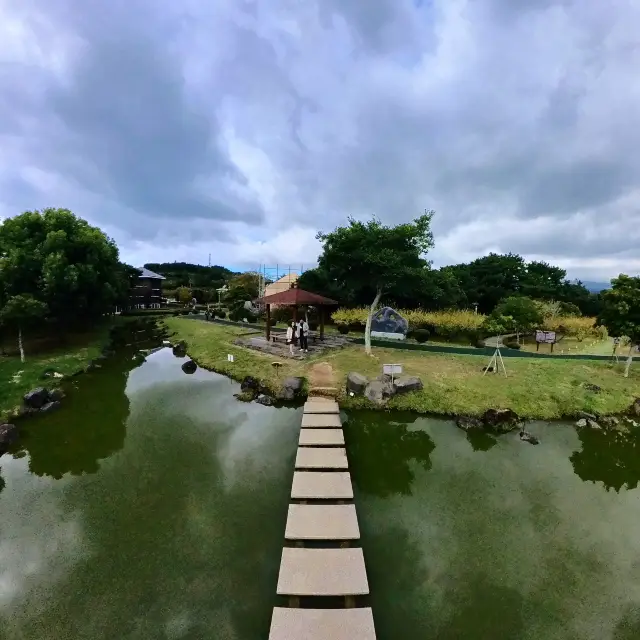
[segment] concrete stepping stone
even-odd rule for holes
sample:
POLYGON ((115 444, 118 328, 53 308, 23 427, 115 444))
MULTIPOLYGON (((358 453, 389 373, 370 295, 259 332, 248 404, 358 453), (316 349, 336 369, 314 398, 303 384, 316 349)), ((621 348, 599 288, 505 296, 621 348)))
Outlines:
POLYGON ((355 505, 351 504, 320 505, 316 504, 290 504, 285 533, 285 539, 290 540, 359 540, 360 535, 355 505))
POLYGON ((371 608, 330 609, 318 609, 284 608, 276 607, 273 611, 269 640, 375 640, 376 638, 372 612, 371 608))
POLYGON ((369 593, 369 588, 362 548, 313 549, 309 548, 283 548, 277 588, 277 595, 296 596, 334 596, 365 595, 369 593))
POLYGON ((348 469, 348 463, 345 448, 317 447, 298 447, 295 464, 295 469, 331 469, 344 470, 348 469))
POLYGON ((341 428, 342 424, 339 413, 334 413, 332 414, 303 414, 301 428, 341 428))
POLYGON ((305 414, 322 414, 339 413, 339 407, 337 402, 333 400, 319 397, 312 399, 308 399, 305 403, 303 410, 305 414))
POLYGON ((314 499, 341 500, 351 500, 354 496, 350 475, 348 472, 296 471, 294 474, 291 493, 291 499, 309 500, 314 499))
POLYGON ((344 446, 345 444, 344 435, 342 429, 300 429, 299 446, 344 446))

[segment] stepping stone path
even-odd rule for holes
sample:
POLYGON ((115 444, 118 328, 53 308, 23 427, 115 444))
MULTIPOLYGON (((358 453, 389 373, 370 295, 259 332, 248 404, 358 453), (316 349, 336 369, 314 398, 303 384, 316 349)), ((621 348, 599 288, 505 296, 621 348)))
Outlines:
POLYGON ((286 545, 283 549, 277 587, 277 595, 287 597, 289 606, 278 606, 273 609, 269 640, 376 640, 372 609, 363 605, 360 599, 369 595, 369 588, 363 552, 359 544, 360 534, 347 459, 338 404, 333 398, 313 397, 305 403, 285 534, 286 545), (343 597, 344 606, 332 605, 316 599, 330 596, 337 602, 343 597), (300 607, 300 597, 305 598, 305 607, 300 607))

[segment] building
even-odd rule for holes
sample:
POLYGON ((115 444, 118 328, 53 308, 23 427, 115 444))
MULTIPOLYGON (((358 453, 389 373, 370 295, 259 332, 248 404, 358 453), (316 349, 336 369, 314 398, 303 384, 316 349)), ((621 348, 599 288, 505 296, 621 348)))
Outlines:
POLYGON ((131 306, 134 308, 160 308, 162 301, 162 281, 166 278, 143 267, 138 269, 140 273, 139 279, 131 295, 131 306))
POLYGON ((271 283, 266 285, 264 289, 264 294, 260 297, 265 297, 277 294, 285 291, 293 287, 297 281, 299 276, 295 273, 290 273, 271 283))

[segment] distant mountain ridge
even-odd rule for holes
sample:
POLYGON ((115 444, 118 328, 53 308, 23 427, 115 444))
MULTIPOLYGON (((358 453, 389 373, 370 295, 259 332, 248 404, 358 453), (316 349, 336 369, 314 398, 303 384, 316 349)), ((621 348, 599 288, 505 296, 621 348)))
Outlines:
POLYGON ((603 290, 612 288, 609 282, 584 281, 582 283, 589 291, 593 293, 597 293, 603 290))

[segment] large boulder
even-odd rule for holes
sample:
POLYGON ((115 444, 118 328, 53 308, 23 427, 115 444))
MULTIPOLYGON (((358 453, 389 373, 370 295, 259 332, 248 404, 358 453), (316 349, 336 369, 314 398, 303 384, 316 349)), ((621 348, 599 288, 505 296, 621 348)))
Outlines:
POLYGON ((261 387, 260 383, 258 379, 252 376, 246 376, 241 383, 241 391, 245 392, 246 391, 252 391, 258 393, 261 387))
POLYGON ((483 429, 483 425, 482 421, 478 418, 470 416, 456 416, 456 425, 463 430, 466 431, 480 430, 483 429))
POLYGON ((483 423, 488 430, 498 433, 506 433, 516 429, 520 426, 521 421, 517 414, 512 409, 488 409, 483 415, 482 419, 483 423))
POLYGON ((281 390, 278 394, 278 398, 284 400, 293 400, 302 392, 304 381, 304 379, 300 377, 287 377, 283 382, 281 390))
POLYGON ((394 385, 390 382, 379 380, 373 380, 367 384, 364 394, 367 399, 377 405, 384 405, 394 394, 394 385))
POLYGON ((172 351, 174 356, 179 357, 186 357, 187 353, 187 345, 185 341, 180 341, 174 345, 172 351))
POLYGON ((362 395, 365 391, 366 387, 369 382, 367 377, 356 372, 349 372, 347 376, 346 384, 346 388, 348 392, 352 392, 357 395, 362 395))
POLYGON ((399 394, 414 391, 418 391, 423 389, 423 384, 420 378, 413 376, 402 376, 395 379, 395 393, 399 394))
POLYGON ((187 360, 187 361, 183 363, 181 367, 184 373, 189 374, 194 374, 197 369, 197 364, 192 360, 187 360))
POLYGON ((25 406, 35 409, 39 409, 45 404, 49 401, 49 391, 44 388, 40 387, 34 389, 30 391, 25 395, 23 399, 25 406))
POLYGON ((371 330, 378 333, 399 334, 407 335, 408 327, 408 321, 395 310, 389 307, 383 307, 373 315, 371 325, 371 330))
POLYGON ((11 444, 16 441, 19 433, 17 426, 12 424, 0 424, 0 455, 6 452, 11 444))

